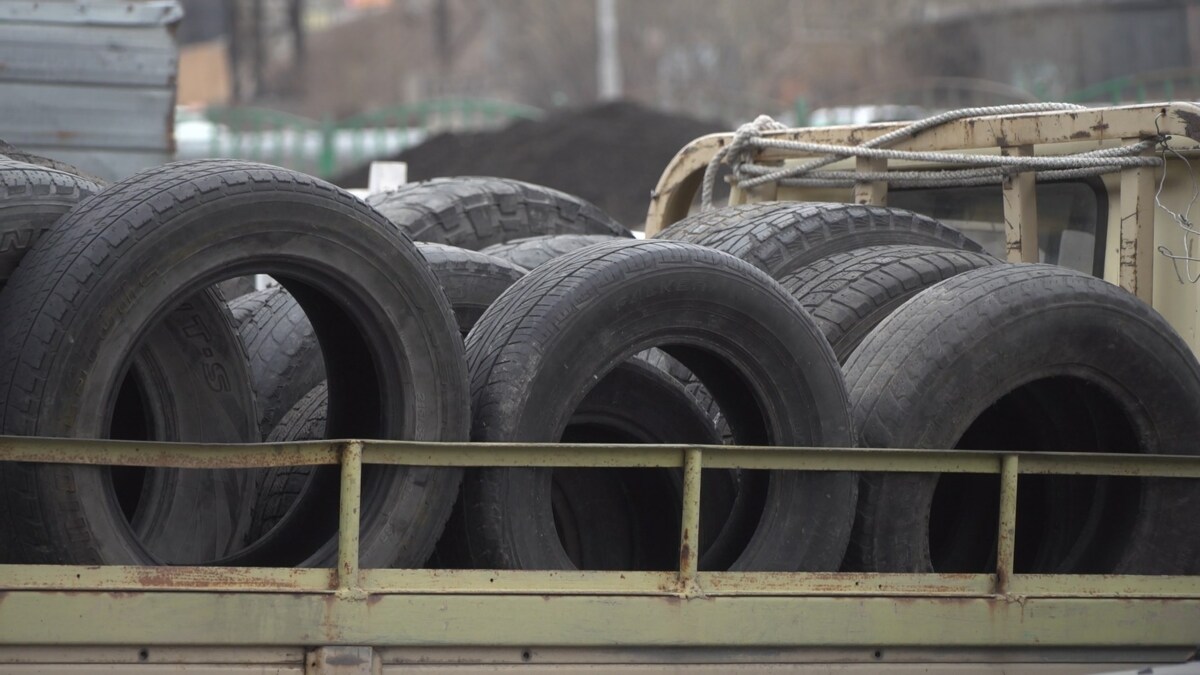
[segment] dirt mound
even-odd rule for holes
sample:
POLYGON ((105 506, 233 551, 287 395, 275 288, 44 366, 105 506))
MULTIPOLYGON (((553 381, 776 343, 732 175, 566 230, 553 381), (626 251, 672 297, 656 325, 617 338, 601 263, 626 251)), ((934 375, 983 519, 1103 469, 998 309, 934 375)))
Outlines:
MULTIPOLYGON (((668 162, 683 145, 701 135, 730 129, 726 124, 663 113, 632 103, 620 102, 554 114, 539 121, 520 121, 496 131, 439 135, 392 158, 407 162, 410 182, 441 176, 482 175, 518 179, 555 188, 589 200, 629 227, 639 228, 644 221, 650 193, 668 162)), ((349 188, 367 185, 366 167, 341 176, 336 182, 349 188)))

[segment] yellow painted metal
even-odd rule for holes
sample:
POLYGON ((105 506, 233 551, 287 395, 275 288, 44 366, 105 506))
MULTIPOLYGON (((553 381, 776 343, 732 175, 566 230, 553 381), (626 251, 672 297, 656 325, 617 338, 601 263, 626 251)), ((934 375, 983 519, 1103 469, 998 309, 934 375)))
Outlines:
POLYGON ((363 445, 361 441, 348 441, 341 446, 341 469, 337 565, 339 593, 360 593, 359 546, 363 445))
POLYGON ((338 567, 320 570, 166 567, 0 566, 0 645, 328 645, 421 646, 451 644, 482 646, 510 645, 580 646, 623 643, 633 646, 879 646, 1052 646, 1123 645, 1184 647, 1200 641, 1200 577, 1073 576, 1012 574, 1016 484, 1022 473, 1050 473, 1200 477, 1200 457, 1175 457, 964 451, 738 447, 545 445, 338 441, 282 446, 264 444, 220 447, 183 444, 0 438, 0 460, 110 463, 113 456, 136 465, 155 458, 188 466, 267 466, 284 456, 301 463, 341 460, 342 484, 338 567), (421 465, 651 466, 684 468, 683 522, 679 570, 658 572, 446 570, 360 570, 357 562, 361 468, 363 462, 421 465), (728 468, 999 473, 1003 480, 998 574, 905 574, 700 572, 693 542, 698 528, 702 468, 728 468))
MULTIPOLYGON (((338 588, 335 569, 104 566, 0 565, 0 591, 54 591, 69 589, 73 592, 185 591, 223 591, 243 593, 298 592, 333 595, 338 588)), ((680 596, 677 571, 650 571, 361 569, 359 587, 370 594, 471 594, 680 596)), ((987 597, 996 595, 996 574, 972 574, 722 572, 698 571, 694 586, 706 596, 771 596, 775 597, 834 596, 892 597, 897 596, 954 597, 987 597)), ((1051 575, 1018 573, 1009 578, 1009 596, 1071 598, 1118 596, 1126 598, 1200 598, 1200 576, 1051 575)))
POLYGON ((1007 593, 1014 570, 1014 563, 1016 536, 1019 459, 1014 455, 1006 455, 1002 458, 1000 478, 999 518, 997 546, 996 593, 1002 595, 1007 593))
POLYGON ((119 466, 154 466, 180 468, 241 468, 328 464, 336 464, 340 461, 337 446, 326 441, 261 444, 214 444, 47 438, 33 437, 0 436, 0 461, 91 464, 119 466))
MULTIPOLYGON (((1060 144, 1077 146, 1081 143, 1157 137, 1160 133, 1200 142, 1200 106, 1188 103, 1166 103, 1091 109, 1084 111, 985 116, 954 121, 931 129, 891 146, 897 150, 920 151, 973 150, 1020 146, 1038 146, 1040 154, 1057 154, 1052 146, 1060 144)), ((696 139, 680 150, 667 166, 652 194, 645 227, 646 236, 650 237, 685 216, 699 187, 703 170, 714 155, 732 140, 732 133, 709 135, 696 139)), ((766 133, 763 137, 840 145, 856 145, 902 127, 903 123, 793 129, 766 133)), ((755 156, 757 162, 785 161, 805 157, 800 152, 768 147, 755 156)))
MULTIPOLYGON (((881 206, 886 205, 888 186, 887 181, 861 181, 855 184, 853 199, 856 204, 881 206)), ((868 158, 858 157, 856 161, 856 169, 861 172, 882 172, 887 170, 887 160, 880 158, 868 158)))
MULTIPOLYGON (((19 590, 130 591, 153 589, 188 589, 205 590, 218 589, 234 592, 292 591, 333 592, 336 588, 336 571, 332 569, 213 567, 172 566, 168 567, 44 565, 0 565, 0 591, 19 590)), ((0 614, 5 609, 0 602, 0 614)))
POLYGON ((681 534, 679 561, 679 587, 690 594, 694 591, 700 551, 700 517, 702 458, 701 449, 691 448, 684 452, 683 472, 681 534))
POLYGON ((633 467, 654 468, 676 468, 681 466, 682 453, 689 446, 661 445, 520 444, 512 443, 428 443, 393 441, 364 441, 364 463, 424 466, 567 467, 590 466, 600 468, 633 467))
POLYGON ((0 461, 118 465, 223 468, 282 466, 293 464, 338 464, 345 445, 359 444, 363 463, 418 466, 585 467, 681 468, 688 449, 702 450, 704 468, 784 469, 789 470, 922 472, 999 474, 1004 455, 1020 456, 1022 474, 1096 475, 1200 478, 1200 456, 1178 456, 1110 453, 1068 453, 959 450, 660 445, 471 443, 365 440, 328 440, 289 444, 231 444, 221 445, 128 441, 100 441, 0 436, 0 461))
POLYGON ((1155 250, 1154 213, 1154 169, 1150 167, 1125 168, 1121 173, 1120 188, 1119 219, 1120 254, 1119 261, 1119 282, 1122 288, 1136 295, 1145 302, 1152 304, 1153 300, 1152 286, 1155 250))
POLYGON ((372 594, 362 599, 303 593, 253 594, 166 591, 125 593, 118 596, 39 591, 6 592, 0 617, 0 645, 179 645, 182 641, 211 645, 526 646, 533 642, 540 646, 806 647, 854 646, 889 647, 1079 647, 1135 644, 1142 648, 1195 646, 1200 640, 1200 601, 1171 599, 1116 599, 821 597, 726 597, 682 598, 641 596, 372 594))
MULTIPOLYGON (((1004 177, 1002 188, 1005 226, 1007 261, 1012 262, 1038 262, 1038 235, 1035 175, 1033 171, 1025 171, 1004 177)), ((1034 155, 1034 149, 1032 145, 1001 148, 1003 155, 1010 156, 1020 156, 1029 157, 1034 155)))

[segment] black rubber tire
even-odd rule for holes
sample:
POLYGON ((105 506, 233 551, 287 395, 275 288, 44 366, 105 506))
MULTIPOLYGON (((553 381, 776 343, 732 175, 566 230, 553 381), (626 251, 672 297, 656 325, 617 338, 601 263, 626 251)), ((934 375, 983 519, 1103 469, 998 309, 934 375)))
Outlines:
MULTIPOLYGON (((324 362, 316 334, 300 306, 282 287, 275 287, 242 296, 230 304, 236 319, 240 314, 239 331, 250 360, 252 381, 257 395, 261 429, 264 438, 278 425, 284 414, 314 387, 325 380, 324 362)), ((488 303, 524 274, 523 270, 480 253, 443 245, 418 243, 417 248, 427 262, 451 305, 460 334, 464 337, 488 303)))
MULTIPOLYGON (((275 467, 262 472, 256 487, 256 497, 252 505, 251 522, 247 534, 247 540, 256 541, 265 535, 286 517, 301 519, 309 515, 307 508, 294 508, 312 487, 313 466, 295 466, 291 467, 275 467)), ((325 438, 328 401, 328 391, 326 383, 322 381, 305 394, 281 419, 265 440, 274 443, 300 441, 325 438)))
MULTIPOLYGON (((109 437, 137 440, 153 437, 200 442, 240 442, 253 437, 255 411, 246 358, 224 302, 211 288, 180 304, 149 332, 137 352, 118 392, 106 433, 109 437), (192 411, 206 411, 202 417, 192 411)), ((111 468, 103 470, 101 490, 111 492, 135 536, 156 560, 173 564, 192 564, 228 555, 241 547, 249 513, 246 495, 254 472, 243 470, 227 470, 111 468)), ((56 562, 60 561, 37 542, 27 542, 16 547, 18 557, 28 562, 56 562)), ((79 487, 91 483, 92 471, 84 476, 68 471, 79 487)), ((20 470, 27 471, 35 465, 20 465, 20 470)))
POLYGON ((751 263, 775 278, 780 278, 827 256, 869 246, 903 244, 933 246, 981 252, 981 247, 957 231, 925 216, 900 209, 840 203, 762 202, 722 208, 689 216, 656 235, 656 238, 694 243, 720 250, 751 263))
POLYGON ((59 170, 43 168, 22 162, 0 159, 0 283, 9 278, 22 258, 39 237, 82 199, 101 190, 101 186, 93 182, 59 170))
POLYGON ((813 317, 833 348, 840 362, 844 363, 857 346, 876 325, 902 304, 925 288, 968 270, 1000 264, 1000 260, 984 254, 938 247, 914 246, 873 246, 836 254, 823 258, 781 278, 780 282, 813 317))
POLYGON ((551 260, 581 248, 598 243, 602 243, 611 239, 612 235, 543 235, 512 240, 505 243, 487 247, 481 252, 506 260, 527 270, 531 270, 551 260))
POLYGON ((394 191, 368 196, 367 201, 417 241, 445 244, 475 250, 519 238, 552 234, 599 234, 631 238, 633 233, 589 202, 556 190, 515 180, 489 177, 446 177, 405 185, 394 191))
MULTIPOLYGON (((681 472, 667 469, 554 469, 552 478, 557 533, 575 568, 593 570, 668 570, 678 568, 682 490, 681 472), (574 527, 564 527, 566 520, 574 521, 574 527)), ((713 445, 721 442, 715 426, 678 380, 643 360, 634 358, 618 364, 591 389, 574 410, 560 440, 569 443, 678 443, 713 445)), ((724 471, 704 471, 702 477, 702 507, 699 542, 702 555, 716 537, 728 515, 735 492, 724 471)))
MULTIPOLYGON (((555 536, 575 568, 591 570, 664 570, 677 568, 680 532, 681 474, 677 469, 582 469, 556 468, 551 471, 551 495, 555 536)), ((670 375, 640 359, 628 359, 599 380, 576 407, 558 441, 569 443, 670 443, 719 444, 716 428, 680 383, 670 375)), ((702 553, 707 549, 725 524, 737 490, 725 471, 704 471, 702 475, 702 509, 699 541, 702 553)), ((472 538, 460 502, 438 548, 434 564, 454 568, 478 567, 489 563, 472 549, 472 538)))
MULTIPOLYGON (((165 165, 132 177, 84 201, 41 239, 0 294, 0 344, 21 346, 0 356, 0 429, 12 435, 97 437, 106 434, 107 416, 123 374, 143 336, 174 306, 221 279, 256 272, 272 274, 299 301, 324 344, 330 391, 329 433, 342 437, 453 440, 465 438, 468 414, 462 346, 449 307, 414 245, 384 218, 351 195, 312 177, 270 166, 229 160, 203 160, 165 165)), ((4 468, 3 482, 10 527, 49 558, 72 563, 147 563, 155 560, 131 535, 119 510, 100 488, 102 468, 25 465, 4 468)), ((452 506, 461 472, 453 469, 369 467, 364 473, 361 545, 361 563, 374 567, 421 564, 431 551, 452 506)), ((264 538, 223 563, 331 565, 335 558, 336 532, 307 523, 296 531, 264 538)), ((326 510, 336 512, 336 485, 329 486, 326 510)), ((206 419, 211 410, 191 412, 206 419)))
MULTIPOLYGON (((467 352, 472 375, 473 441, 555 441, 561 438, 571 415, 599 377, 640 351, 656 345, 688 367, 714 393, 739 443, 762 445, 853 446, 842 376, 832 352, 812 320, 779 285, 749 265, 726 254, 685 243, 657 241, 615 241, 582 249, 539 267, 516 284, 489 308, 468 337, 467 352)), ((738 569, 833 570, 841 563, 853 514, 858 479, 852 473, 773 472, 770 479, 765 508, 748 546, 731 567, 738 569)), ((479 469, 463 480, 464 512, 473 555, 489 567, 529 569, 569 569, 572 562, 554 535, 549 469, 479 469)))
POLYGON ((0 141, 0 159, 7 159, 74 175, 102 187, 109 185, 109 181, 79 169, 71 164, 57 160, 26 152, 1 140, 0 141))
MULTIPOLYGON (((879 324, 845 364, 856 424, 863 444, 872 447, 967 448, 1196 454, 1195 438, 1200 437, 1200 366, 1187 346, 1156 311, 1120 289, 1093 277, 1055 265, 997 265, 965 272, 923 291, 879 324)), ((1072 524, 1073 509, 1045 510, 1018 508, 1018 570, 1046 571, 1106 573, 1195 573, 1200 555, 1200 490, 1182 479, 1102 479, 1085 518, 1072 524), (1049 533, 1042 542, 1020 539, 1029 528, 1049 533), (1042 545, 1059 546, 1056 560, 1039 554, 1042 545)), ((846 562, 851 569, 906 572, 939 571, 988 571, 988 549, 994 557, 995 501, 973 509, 981 494, 978 481, 970 484, 935 475, 864 473, 854 537, 846 562), (976 512, 990 539, 965 540, 976 529, 965 523, 976 512), (968 546, 982 554, 965 556, 968 546)))
POLYGON ((460 334, 464 339, 478 319, 492 302, 525 274, 525 270, 509 262, 483 253, 452 246, 427 243, 417 243, 418 248, 434 273, 453 310, 460 334))
POLYGON ((240 295, 229 301, 228 305, 233 319, 236 326, 240 327, 256 312, 265 305, 267 301, 273 294, 276 287, 272 286, 261 290, 255 290, 240 295))
MULTIPOLYGON (((643 472, 611 471, 601 478, 579 481, 578 472, 562 471, 561 482, 575 486, 563 494, 562 509, 588 515, 593 527, 575 543, 591 569, 615 569, 624 566, 664 565, 677 557, 678 525, 676 516, 673 535, 663 533, 672 526, 669 514, 676 513, 678 479, 669 471, 656 471, 648 481, 643 472), (608 511, 595 504, 584 505, 588 499, 607 499, 608 511), (666 493, 663 488, 674 485, 676 493, 666 493), (615 535, 611 538, 599 535, 603 532, 615 535), (624 519, 612 514, 623 513, 624 519)), ((681 385, 652 366, 635 360, 617 367, 581 404, 572 441, 598 442, 619 437, 624 442, 681 442, 703 444, 719 442, 715 430, 681 385)), ((422 243, 417 245, 446 293, 464 337, 488 305, 525 274, 519 267, 481 253, 443 245, 422 243)), ((305 493, 311 469, 307 467, 283 467, 266 471, 260 482, 249 537, 261 537, 286 515, 297 498, 305 493)), ((317 385, 288 412, 268 438, 273 442, 319 438, 324 426, 325 387, 317 385)), ((734 490, 721 476, 705 474, 705 494, 701 539, 720 529, 734 490)), ((454 533, 456 520, 452 518, 439 546, 439 565, 466 566, 470 563, 454 533)), ((252 364, 258 351, 251 349, 252 364)), ((270 308, 269 300, 259 312, 270 308)), ((274 295, 287 299, 283 292, 274 295)))
MULTIPOLYGON (((281 287, 243 296, 240 303, 248 308, 258 307, 239 330, 249 354, 252 376, 259 403, 264 437, 291 440, 321 438, 303 435, 324 428, 326 392, 324 363, 315 332, 297 302, 281 287)), ((453 311, 458 332, 463 338, 487 305, 523 275, 524 271, 506 262, 478 252, 437 244, 417 243, 416 247, 435 276, 453 311)), ((296 466, 266 469, 257 479, 252 518, 248 535, 252 540, 267 533, 282 517, 297 496, 303 493, 313 467, 296 466)))
POLYGON ((270 434, 290 408, 314 387, 325 380, 325 364, 316 333, 296 300, 281 285, 245 295, 236 303, 237 311, 253 310, 237 327, 249 359, 251 380, 255 391, 259 414, 258 425, 263 438, 270 434))

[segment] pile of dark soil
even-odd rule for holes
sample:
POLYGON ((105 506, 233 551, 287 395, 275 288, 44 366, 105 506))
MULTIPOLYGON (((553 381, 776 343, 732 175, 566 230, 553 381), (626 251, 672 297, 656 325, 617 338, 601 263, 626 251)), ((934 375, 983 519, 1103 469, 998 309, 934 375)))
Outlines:
MULTIPOLYGON (((645 219, 650 193, 670 159, 688 142, 707 133, 730 130, 727 124, 662 113, 633 103, 621 102, 557 113, 537 121, 520 121, 496 131, 439 135, 391 159, 407 162, 410 182, 441 176, 476 175, 512 178, 551 187, 589 200, 629 227, 639 228, 645 219)), ((346 187, 361 187, 367 184, 367 167, 340 176, 335 182, 346 187)))

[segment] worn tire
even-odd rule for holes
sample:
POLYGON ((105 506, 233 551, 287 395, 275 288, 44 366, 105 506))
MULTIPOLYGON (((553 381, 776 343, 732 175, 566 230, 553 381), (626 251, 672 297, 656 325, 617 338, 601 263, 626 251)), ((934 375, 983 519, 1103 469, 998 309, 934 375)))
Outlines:
MULTIPOLYGON (((265 438, 279 423, 283 415, 314 387, 325 380, 324 362, 316 333, 296 300, 281 286, 245 295, 230 303, 250 360, 252 381, 257 395, 262 433, 265 438)), ((493 299, 523 274, 523 270, 473 251, 435 244, 417 243, 417 248, 431 269, 451 305, 460 333, 464 336, 486 307, 485 300, 493 299)))
POLYGON ((239 295, 227 303, 234 321, 235 325, 239 327, 252 317, 254 313, 264 306, 273 293, 276 287, 269 287, 264 289, 252 291, 239 295))
MULTIPOLYGON (((291 440, 321 438, 302 435, 324 429, 326 392, 324 361, 315 332, 298 303, 281 287, 247 295, 240 299, 247 308, 258 306, 250 318, 240 326, 240 333, 249 353, 252 377, 260 406, 264 437, 291 440)), ((524 271, 506 262, 477 252, 440 244, 416 243, 417 247, 450 304, 459 333, 463 338, 490 302, 523 275, 524 271)), ((283 516, 292 502, 303 492, 314 467, 273 467, 264 471, 257 479, 249 535, 252 539, 267 533, 283 516)))
MULTIPOLYGON (((657 345, 696 374, 717 397, 737 440, 750 445, 853 446, 842 376, 832 352, 812 321, 776 282, 734 257, 687 243, 657 241, 615 241, 578 250, 532 271, 493 304, 468 336, 467 351, 472 376, 473 441, 557 441, 595 380, 639 351, 657 345)), ((731 567, 739 569, 834 570, 841 562, 853 513, 858 479, 849 473, 772 472, 762 516, 749 543, 731 567)), ((527 569, 569 569, 572 563, 556 537, 550 504, 551 472, 543 469, 479 469, 463 481, 464 513, 473 555, 488 566, 527 569)))
POLYGON ((694 243, 720 250, 751 263, 775 278, 780 278, 827 256, 869 246, 903 244, 933 246, 981 252, 981 247, 957 231, 925 216, 900 209, 840 203, 763 202, 722 208, 689 216, 656 235, 656 238, 694 243))
POLYGON ((630 231, 589 202, 556 190, 515 180, 486 177, 447 177, 405 185, 396 190, 369 196, 367 201, 417 241, 445 244, 476 250, 518 238, 552 234, 598 234, 632 238, 630 231))
MULTIPOLYGON (((81 203, 38 243, 0 294, 1 343, 21 346, 0 355, 0 429, 12 435, 98 437, 106 434, 107 416, 123 374, 143 337, 171 308, 222 278, 257 271, 272 273, 299 301, 327 349, 330 394, 329 433, 342 437, 454 440, 465 438, 468 416, 463 348, 446 301, 412 243, 384 218, 347 193, 303 174, 249 162, 206 160, 162 166, 122 181, 81 203)), ((149 563, 155 560, 130 534, 118 507, 102 497, 102 468, 29 465, 3 471, 3 495, 10 505, 8 527, 61 563, 149 563)), ((361 562, 367 566, 420 565, 432 549, 452 506, 461 472, 453 469, 371 467, 364 476, 361 562)), ((336 541, 333 530, 307 526, 268 542, 268 537, 222 561, 233 564, 333 564, 336 541)), ((336 512, 336 485, 329 484, 327 508, 336 512)), ((201 420, 212 411, 190 411, 201 420)))
MULTIPOLYGON (((876 327, 845 364, 855 419, 863 444, 871 447, 992 449, 1196 454, 1195 439, 1200 436, 1200 368, 1190 350, 1160 315, 1128 293, 1099 279, 1055 265, 999 265, 964 272, 919 293, 876 327)), ((1021 485, 1052 499, 1044 502, 1018 497, 1017 571, 1116 573, 1195 573, 1200 553, 1200 491, 1181 479, 1098 479, 1078 477, 1046 477, 1052 484, 1029 483, 1043 477, 1025 477, 1021 485), (1068 491, 1092 496, 1081 513, 1077 501, 1055 498, 1068 491)), ((936 475, 864 473, 854 537, 847 561, 850 568, 875 571, 986 571, 995 546, 995 476, 989 476, 990 486, 936 475)))
MULTIPOLYGON (((253 436, 254 404, 246 359, 223 301, 210 289, 193 296, 168 314, 144 339, 120 385, 105 435, 123 440, 161 439, 200 442, 240 442, 253 436), (196 410, 207 411, 203 417, 191 413, 196 410)), ((241 548, 249 507, 244 497, 252 473, 244 470, 218 470, 118 467, 100 469, 100 481, 91 480, 95 471, 64 467, 54 474, 72 479, 77 490, 89 492, 91 499, 113 498, 134 535, 155 560, 173 564, 192 564, 221 557, 241 548)), ((64 560, 42 542, 23 533, 40 525, 40 514, 28 494, 15 493, 0 508, 12 509, 10 516, 0 516, 0 538, 12 544, 5 547, 5 556, 17 562, 56 563, 64 560), (8 518, 28 521, 27 525, 14 528, 8 518)), ((34 464, 12 464, 4 469, 4 478, 32 485, 46 469, 34 464)))
POLYGON ((610 240, 612 235, 544 235, 512 240, 505 243, 487 247, 481 252, 506 260, 527 270, 531 270, 553 259, 580 248, 610 240))
POLYGON ((506 261, 483 253, 445 245, 418 242, 418 247, 437 279, 452 308, 460 334, 464 339, 478 319, 492 302, 525 274, 525 270, 506 261))
MULTIPOLYGON (((256 494, 251 511, 251 522, 247 534, 248 541, 255 541, 263 537, 286 517, 300 521, 323 517, 312 508, 306 495, 312 490, 313 466, 273 467, 263 472, 256 487, 256 494)), ((308 392, 287 411, 266 438, 267 442, 280 443, 325 438, 328 402, 328 388, 323 380, 308 392)))
POLYGON ((108 181, 92 174, 85 172, 70 164, 61 161, 27 152, 0 140, 0 159, 7 159, 40 167, 78 176, 101 187, 109 185, 108 181))
POLYGON ((239 324, 238 333, 249 357, 251 380, 255 391, 259 414, 258 424, 262 438, 270 434, 290 408, 314 387, 325 380, 325 364, 316 333, 300 305, 282 286, 276 286, 244 296, 230 306, 236 312, 249 312, 239 324))
POLYGON ((100 191, 102 187, 94 182, 60 170, 39 167, 23 162, 0 159, 0 283, 10 277, 21 259, 40 236, 81 200, 100 191))
MULTIPOLYGON (((668 471, 656 471, 649 480, 640 472, 612 470, 600 479, 580 480, 579 472, 562 471, 561 484, 575 486, 563 492, 560 503, 563 510, 583 514, 604 527, 576 537, 575 544, 584 564, 593 569, 613 569, 625 565, 662 566, 677 556, 678 524, 670 535, 671 519, 644 515, 677 513, 670 487, 678 488, 678 480, 668 471), (597 537, 597 531, 616 533, 615 538, 597 537), (606 500, 609 510, 600 510, 597 503, 606 500), (589 510, 583 502, 593 499, 589 510)), ((649 365, 636 360, 618 366, 581 405, 571 439, 577 442, 682 442, 702 444, 719 442, 711 424, 678 382, 649 365)), ((484 254, 444 245, 422 243, 417 245, 447 296, 464 337, 487 306, 525 273, 518 266, 484 254)), ((310 518, 303 506, 291 515, 289 508, 308 491, 310 467, 282 467, 265 471, 256 500, 249 538, 261 537, 283 518, 310 518)), ((319 438, 324 426, 325 387, 317 385, 288 412, 268 438, 274 442, 319 438)), ((728 482, 706 474, 705 532, 718 530, 732 497, 728 482)), ((455 538, 455 522, 453 518, 439 547, 440 563, 458 566, 470 564, 466 554, 457 552, 461 535, 455 538)))
POLYGON ((938 247, 914 246, 873 246, 836 254, 823 258, 781 278, 780 282, 813 317, 833 348, 840 362, 844 363, 857 346, 875 326, 902 304, 925 288, 968 270, 1000 264, 1000 260, 984 254, 938 247))

